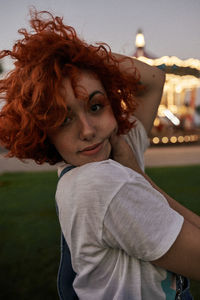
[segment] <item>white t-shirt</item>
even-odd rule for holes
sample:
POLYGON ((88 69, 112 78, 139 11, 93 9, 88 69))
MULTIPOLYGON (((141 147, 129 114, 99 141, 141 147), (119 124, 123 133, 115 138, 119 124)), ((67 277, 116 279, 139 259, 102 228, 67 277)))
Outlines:
MULTIPOLYGON (((177 238, 183 223, 183 217, 169 207, 167 200, 144 179, 141 175, 130 169, 125 167, 110 159, 100 162, 87 164, 83 166, 74 168, 63 176, 57 186, 56 199, 59 210, 59 217, 62 230, 71 252, 73 270, 77 273, 74 283, 75 290, 80 300, 106 300, 110 299, 121 300, 150 300, 175 299, 174 275, 161 268, 156 267, 150 262, 163 256, 169 249, 177 238)), ((148 140, 144 128, 138 120, 136 126, 130 131, 126 138, 135 153, 141 167, 143 168, 143 153, 148 145, 148 140)))

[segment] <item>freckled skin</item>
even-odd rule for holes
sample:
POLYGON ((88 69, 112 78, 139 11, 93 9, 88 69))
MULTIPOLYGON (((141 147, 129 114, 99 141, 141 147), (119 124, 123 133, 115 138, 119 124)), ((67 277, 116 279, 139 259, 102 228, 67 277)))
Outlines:
POLYGON ((117 123, 114 116, 105 91, 100 81, 90 73, 82 70, 80 76, 78 83, 79 86, 82 86, 88 95, 87 100, 77 99, 75 95, 69 78, 64 79, 63 84, 64 82, 66 104, 68 108, 68 114, 64 124, 49 134, 50 139, 55 146, 57 150, 66 162, 76 166, 79 166, 91 162, 95 162, 105 160, 110 157, 111 149, 110 136, 117 131, 117 123))

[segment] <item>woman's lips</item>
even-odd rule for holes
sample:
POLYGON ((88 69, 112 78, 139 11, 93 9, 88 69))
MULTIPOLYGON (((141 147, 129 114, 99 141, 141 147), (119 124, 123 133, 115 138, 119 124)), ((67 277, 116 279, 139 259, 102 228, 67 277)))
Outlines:
POLYGON ((103 145, 103 143, 100 143, 87 147, 80 151, 81 154, 91 156, 89 155, 93 155, 99 152, 101 149, 103 145))

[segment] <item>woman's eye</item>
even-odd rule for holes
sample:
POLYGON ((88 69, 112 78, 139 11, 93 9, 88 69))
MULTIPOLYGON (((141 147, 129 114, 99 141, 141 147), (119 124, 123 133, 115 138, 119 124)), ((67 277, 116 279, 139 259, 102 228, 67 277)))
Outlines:
POLYGON ((72 117, 66 117, 62 125, 63 126, 67 125, 72 121, 72 117))
POLYGON ((102 104, 94 104, 93 106, 92 104, 90 108, 92 112, 97 112, 98 111, 103 107, 102 104))

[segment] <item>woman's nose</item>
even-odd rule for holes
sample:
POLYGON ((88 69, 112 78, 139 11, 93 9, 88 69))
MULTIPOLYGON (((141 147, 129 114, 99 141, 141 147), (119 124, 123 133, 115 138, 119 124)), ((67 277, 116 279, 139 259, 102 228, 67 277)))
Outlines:
POLYGON ((95 127, 92 121, 89 117, 85 116, 80 118, 80 139, 83 140, 88 140, 88 141, 94 138, 95 137, 95 133, 96 133, 95 127))

